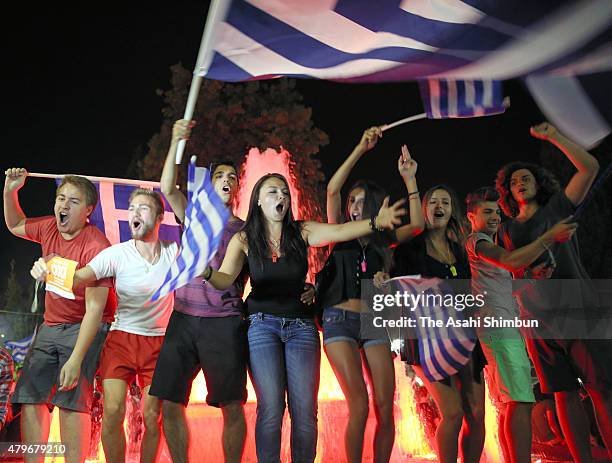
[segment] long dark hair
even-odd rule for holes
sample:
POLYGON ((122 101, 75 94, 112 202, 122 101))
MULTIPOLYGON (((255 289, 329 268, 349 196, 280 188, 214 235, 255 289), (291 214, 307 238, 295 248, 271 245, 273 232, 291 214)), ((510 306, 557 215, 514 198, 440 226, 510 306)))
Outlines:
MULTIPOLYGON (((349 188, 349 193, 355 189, 360 188, 364 190, 364 202, 363 206, 362 219, 368 219, 374 215, 377 214, 387 194, 387 193, 381 186, 374 182, 369 180, 358 180, 349 188)), ((392 263, 392 253, 389 248, 392 240, 383 232, 376 232, 369 237, 368 245, 382 258, 384 265, 384 271, 388 271, 392 263)), ((347 197, 345 212, 345 222, 350 222, 349 201, 347 197)))
POLYGON ((538 205, 545 205, 551 197, 561 189, 560 184, 552 172, 536 164, 525 162, 513 162, 503 166, 497 173, 495 186, 500 196, 500 205, 504 213, 508 216, 512 218, 516 217, 519 212, 519 207, 517 201, 513 198, 510 186, 511 175, 518 170, 525 169, 529 170, 533 175, 536 181, 537 189, 535 199, 538 205))
MULTIPOLYGON (((258 203, 259 194, 262 186, 267 179, 274 178, 281 180, 289 190, 289 186, 284 176, 276 173, 269 173, 258 180, 253 189, 251 196, 247 218, 242 228, 246 235, 249 255, 258 263, 263 267, 264 258, 270 256, 270 247, 266 231, 266 224, 265 217, 258 203)), ((307 256, 307 246, 301 234, 302 226, 302 222, 294 220, 291 207, 291 193, 289 192, 289 208, 283 219, 281 241, 280 247, 282 255, 293 260, 302 261, 306 260, 307 256)))
MULTIPOLYGON (((448 186, 443 184, 439 184, 432 187, 425 192, 422 201, 422 205, 423 213, 427 221, 426 209, 431 197, 436 190, 444 190, 449 194, 451 201, 451 216, 447 225, 447 238, 459 244, 463 251, 467 235, 467 224, 465 220, 461 205, 456 194, 453 189, 448 186)), ((422 235, 426 236, 427 232, 427 225, 425 231, 422 235)))

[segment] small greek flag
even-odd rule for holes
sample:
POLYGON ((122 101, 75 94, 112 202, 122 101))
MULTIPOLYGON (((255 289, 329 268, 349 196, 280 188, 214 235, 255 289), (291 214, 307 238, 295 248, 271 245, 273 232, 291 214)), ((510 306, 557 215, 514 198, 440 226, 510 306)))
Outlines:
POLYGON ((464 318, 462 312, 450 307, 445 307, 438 303, 430 303, 424 301, 439 301, 455 292, 443 280, 432 278, 397 277, 388 281, 394 285, 394 290, 423 297, 423 303, 414 311, 410 311, 410 316, 416 320, 416 332, 418 339, 419 358, 424 374, 429 381, 439 381, 457 373, 462 367, 468 363, 476 344, 477 335, 472 328, 457 326, 456 322, 449 326, 448 322, 452 317, 455 321, 464 318), (422 317, 426 317, 430 320, 442 322, 438 325, 423 322, 422 317))
POLYGON ((458 81, 446 79, 419 81, 420 90, 427 117, 435 119, 446 118, 461 118, 487 116, 503 113, 509 104, 509 100, 503 97, 501 81, 485 80, 470 80, 458 81))
POLYGON ((10 351, 13 358, 14 362, 18 363, 23 362, 27 354, 34 339, 37 329, 29 336, 20 340, 16 341, 11 341, 5 342, 6 348, 10 351))
POLYGON ((167 294, 185 285, 195 277, 203 273, 218 248, 224 227, 230 215, 229 210, 215 191, 207 169, 195 167, 195 155, 190 162, 188 174, 188 202, 185 217, 185 228, 182 236, 180 253, 167 274, 164 282, 151 299, 157 300, 167 294))

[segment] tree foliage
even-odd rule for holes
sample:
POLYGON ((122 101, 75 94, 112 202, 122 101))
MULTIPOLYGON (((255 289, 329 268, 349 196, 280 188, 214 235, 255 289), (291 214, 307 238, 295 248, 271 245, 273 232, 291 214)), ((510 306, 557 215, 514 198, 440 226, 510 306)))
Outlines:
MULTIPOLYGON (((282 146, 291 153, 295 164, 294 169, 306 197, 321 199, 323 175, 320 170, 320 162, 313 157, 328 141, 328 135, 314 126, 311 117, 311 109, 301 103, 302 97, 295 89, 294 80, 282 78, 269 81, 256 81, 244 83, 228 83, 217 81, 205 80, 198 98, 194 118, 197 124, 192 132, 192 136, 187 146, 185 158, 196 154, 199 165, 208 165, 212 160, 231 159, 239 166, 250 147, 257 147, 262 151, 268 148, 278 149, 282 146)), ((171 137, 172 126, 175 120, 182 118, 192 75, 180 63, 171 67, 171 89, 158 91, 164 102, 162 128, 149 140, 147 153, 138 163, 139 174, 146 179, 159 179, 171 137)))
POLYGON ((11 327, 14 339, 20 339, 31 334, 36 323, 36 319, 30 312, 30 304, 19 281, 15 267, 15 260, 11 260, 8 278, 3 296, 3 310, 5 311, 6 317, 11 327))
MULTIPOLYGON (((263 152, 267 148, 278 150, 282 147, 292 154, 291 173, 297 180, 301 194, 303 210, 308 212, 303 219, 323 220, 324 188, 320 162, 314 157, 329 140, 326 133, 315 127, 311 119, 312 109, 302 104, 302 96, 295 88, 295 80, 283 78, 266 81, 257 81, 242 83, 228 83, 217 81, 205 80, 200 91, 193 119, 197 121, 186 149, 183 162, 193 155, 197 156, 198 164, 207 166, 214 160, 230 160, 240 167, 250 148, 254 147, 263 152)), ((157 91, 165 103, 162 111, 163 121, 159 132, 150 139, 145 155, 136 161, 137 175, 144 179, 159 180, 170 143, 173 123, 183 117, 192 76, 180 63, 170 68, 171 74, 170 89, 157 91)), ((311 258, 315 272, 322 261, 322 251, 317 251, 311 258)), ((179 181, 181 185, 185 185, 186 169, 180 169, 179 181)))

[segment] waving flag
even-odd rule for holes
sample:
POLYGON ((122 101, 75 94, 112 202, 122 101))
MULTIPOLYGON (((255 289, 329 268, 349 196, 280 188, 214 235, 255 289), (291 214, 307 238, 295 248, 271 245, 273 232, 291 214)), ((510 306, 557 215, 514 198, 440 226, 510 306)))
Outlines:
MULTIPOLYGON (((463 80, 500 80, 545 75, 570 76, 609 72, 612 68, 612 4, 609 0, 565 1, 554 2, 535 0, 518 8, 513 2, 474 0, 404 0, 400 1, 342 0, 335 1, 313 0, 219 0, 212 3, 211 14, 195 74, 212 79, 235 81, 287 76, 358 82, 370 82, 438 79, 463 80)), ((608 91, 599 103, 590 89, 583 86, 581 112, 565 103, 567 133, 583 144, 590 144, 610 132, 610 115, 602 114, 596 127, 589 132, 572 129, 581 124, 582 110, 598 114, 603 106, 612 106, 612 97, 608 91)), ((529 85, 539 103, 542 86, 529 85)), ((557 125, 558 112, 549 111, 549 116, 557 125)), ((542 106, 544 111, 555 106, 548 103, 542 106)))
POLYGON ((445 79, 432 79, 419 82, 420 89, 427 116, 434 119, 445 118, 479 117, 503 113, 510 103, 502 97, 502 81, 457 81, 445 79))
POLYGON ((188 202, 185 217, 185 227, 181 242, 181 250, 175 262, 170 269, 163 284, 152 297, 154 301, 190 282, 193 278, 203 273, 209 262, 215 254, 219 245, 224 227, 230 215, 229 210, 215 191, 207 169, 195 167, 195 155, 190 161, 188 173, 188 202))
MULTIPOLYGON (((110 179, 91 180, 98 192, 99 198, 99 203, 90 216, 90 222, 101 230, 112 245, 132 239, 128 219, 129 199, 132 192, 139 187, 153 190, 161 193, 158 184, 145 181, 141 182, 130 180, 131 184, 118 183, 125 179, 110 179)), ((180 227, 169 204, 165 201, 164 217, 159 232, 159 239, 180 242, 180 227)), ((58 185, 62 182, 60 177, 55 181, 58 185)))
POLYGON ((11 341, 5 342, 6 348, 10 351, 14 361, 17 363, 23 362, 35 337, 37 329, 35 329, 32 335, 17 341, 11 341))
MULTIPOLYGON (((472 351, 475 347, 477 336, 473 329, 459 326, 456 322, 464 319, 462 312, 450 307, 444 307, 438 304, 424 304, 409 313, 416 321, 416 331, 420 361, 424 374, 429 381, 439 381, 456 373, 471 360, 472 351), (420 320, 426 316, 435 321, 441 321, 439 326, 428 325, 420 320), (453 322, 449 326, 450 318, 453 322)), ((444 280, 436 279, 405 277, 397 277, 389 280, 394 291, 410 294, 417 296, 434 296, 432 300, 440 299, 453 293, 444 280)))

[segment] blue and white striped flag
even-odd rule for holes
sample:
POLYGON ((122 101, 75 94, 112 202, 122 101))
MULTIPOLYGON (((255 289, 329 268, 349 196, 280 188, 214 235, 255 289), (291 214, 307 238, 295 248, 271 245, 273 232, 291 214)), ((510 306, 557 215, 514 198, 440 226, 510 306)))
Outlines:
POLYGON ((215 191, 207 169, 195 167, 195 155, 190 161, 188 173, 188 202, 185 217, 185 227, 181 241, 181 251, 169 271, 163 284, 152 297, 153 301, 185 285, 197 276, 203 273, 206 267, 218 249, 224 227, 230 216, 230 211, 215 191))
MULTIPOLYGON (((416 320, 416 331, 418 339, 419 358, 424 374, 429 381, 439 381, 457 373, 461 368, 469 362, 476 344, 477 335, 472 328, 457 326, 457 322, 464 319, 463 313, 452 307, 444 307, 440 304, 423 303, 410 312, 410 316, 416 320), (441 321, 440 325, 429 324, 422 322, 421 317, 428 317, 434 321, 441 321), (453 323, 448 323, 452 317, 453 323)), ((433 278, 396 277, 388 281, 392 286, 392 292, 398 291, 402 293, 413 294, 416 298, 420 295, 428 301, 440 301, 454 293, 444 280, 433 278)))
POLYGON ((33 333, 29 336, 20 340, 16 341, 11 341, 5 342, 6 348, 10 351, 13 358, 14 362, 18 363, 23 362, 34 340, 37 330, 36 328, 33 333))
MULTIPOLYGON (((139 185, 119 183, 125 180, 136 184, 139 181, 120 179, 100 178, 92 181, 97 190, 99 198, 98 204, 90 216, 89 221, 103 232, 111 244, 116 244, 131 239, 131 233, 128 219, 129 199, 132 192, 137 188, 144 188, 154 190, 161 194, 160 188, 153 182, 143 181, 139 185)), ((165 200, 164 216, 159 231, 159 240, 180 242, 180 227, 176 220, 171 207, 165 200)), ((55 184, 60 185, 63 178, 57 178, 55 184)))
POLYGON ((458 81, 446 79, 432 79, 423 81, 418 81, 424 106, 428 118, 438 119, 443 118, 458 118, 488 116, 503 113, 509 104, 502 94, 502 82, 489 80, 472 80, 458 81))
MULTIPOLYGON (((240 81, 285 76, 357 82, 375 82, 436 79, 469 80, 502 80, 532 76, 560 76, 559 81, 576 76, 612 74, 612 2, 608 0, 534 0, 518 7, 515 2, 476 0, 404 0, 400 1, 342 0, 214 0, 211 5, 205 37, 195 73, 208 78, 227 81, 240 81)), ((603 108, 612 106, 612 93, 578 85, 580 92, 574 92, 583 102, 551 104, 538 96, 547 96, 545 85, 528 84, 535 98, 554 123, 560 126, 559 105, 563 106, 565 132, 586 146, 610 133, 612 122, 603 108), (600 119, 595 127, 583 123, 585 113, 591 122, 600 119)))

